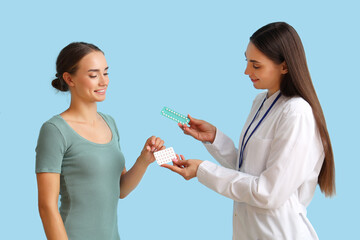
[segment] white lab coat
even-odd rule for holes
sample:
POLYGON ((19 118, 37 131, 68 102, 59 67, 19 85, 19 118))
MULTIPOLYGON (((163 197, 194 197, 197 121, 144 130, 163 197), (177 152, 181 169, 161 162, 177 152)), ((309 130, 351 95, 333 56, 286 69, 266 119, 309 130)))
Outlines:
MULTIPOLYGON (((210 153, 222 166, 217 165, 209 161, 205 161, 199 165, 197 175, 199 182, 219 193, 234 200, 233 221, 233 239, 262 239, 292 239, 318 239, 317 235, 306 216, 306 208, 313 197, 316 188, 318 176, 324 159, 324 152, 311 107, 306 101, 299 97, 288 98, 282 95, 250 139, 245 149, 243 165, 239 171, 239 151, 234 145, 233 141, 218 129, 213 144, 203 143, 210 153)), ((265 92, 258 95, 255 99, 250 113, 240 137, 240 146, 245 130, 249 125, 267 93, 265 92)), ((249 131, 247 137, 252 131, 279 93, 279 91, 267 99, 249 131)))

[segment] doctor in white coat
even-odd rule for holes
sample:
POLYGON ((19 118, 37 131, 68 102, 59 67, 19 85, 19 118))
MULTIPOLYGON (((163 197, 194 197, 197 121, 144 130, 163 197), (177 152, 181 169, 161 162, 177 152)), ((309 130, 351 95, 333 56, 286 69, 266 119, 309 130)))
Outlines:
POLYGON ((249 76, 256 89, 268 89, 255 98, 250 113, 240 136, 239 146, 237 149, 232 140, 210 123, 193 118, 189 115, 190 121, 189 126, 178 124, 185 133, 202 142, 210 153, 222 166, 210 162, 194 159, 185 160, 184 156, 174 160, 173 165, 162 165, 188 179, 195 177, 203 184, 216 192, 234 200, 233 221, 233 239, 274 239, 278 240, 283 239, 318 239, 317 234, 306 216, 306 208, 312 199, 317 185, 326 196, 335 195, 335 174, 333 154, 324 116, 308 70, 304 50, 299 36, 291 26, 283 22, 275 22, 262 27, 252 35, 245 53, 247 64, 245 74, 249 76))

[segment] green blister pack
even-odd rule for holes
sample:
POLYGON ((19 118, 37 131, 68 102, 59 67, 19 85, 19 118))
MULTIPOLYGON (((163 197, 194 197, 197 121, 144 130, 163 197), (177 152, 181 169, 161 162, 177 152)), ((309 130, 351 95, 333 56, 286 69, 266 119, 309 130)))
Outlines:
POLYGON ((166 117, 175 121, 182 124, 188 124, 190 121, 190 119, 184 115, 181 114, 176 112, 171 109, 167 107, 163 107, 162 111, 161 109, 161 114, 166 117))

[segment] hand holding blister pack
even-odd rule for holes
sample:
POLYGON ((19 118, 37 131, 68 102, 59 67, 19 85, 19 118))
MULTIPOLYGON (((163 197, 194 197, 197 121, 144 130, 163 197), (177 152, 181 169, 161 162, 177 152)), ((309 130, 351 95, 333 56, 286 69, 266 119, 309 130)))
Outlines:
POLYGON ((154 156, 158 164, 161 165, 167 163, 172 162, 172 160, 177 158, 175 153, 172 147, 171 147, 155 152, 154 151, 154 156))

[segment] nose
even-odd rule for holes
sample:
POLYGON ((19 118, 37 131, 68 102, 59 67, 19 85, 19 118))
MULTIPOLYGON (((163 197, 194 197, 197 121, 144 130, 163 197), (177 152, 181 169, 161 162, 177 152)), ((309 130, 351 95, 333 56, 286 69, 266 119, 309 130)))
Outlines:
POLYGON ((99 85, 102 86, 107 86, 109 84, 109 80, 108 75, 101 74, 101 76, 99 80, 99 85))
POLYGON ((249 64, 247 63, 244 73, 246 75, 250 75, 250 71, 249 64))

